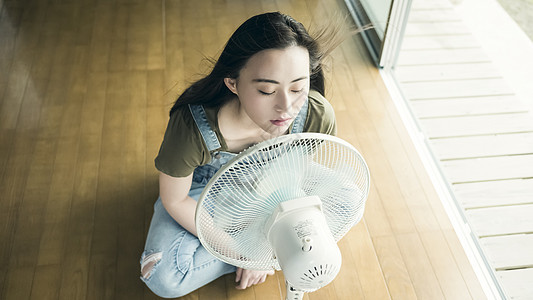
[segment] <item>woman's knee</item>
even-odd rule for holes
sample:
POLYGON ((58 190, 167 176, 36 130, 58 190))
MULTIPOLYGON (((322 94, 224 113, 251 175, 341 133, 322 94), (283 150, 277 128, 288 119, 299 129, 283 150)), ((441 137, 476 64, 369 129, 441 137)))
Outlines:
POLYGON ((168 259, 172 259, 170 255, 165 255, 161 252, 145 251, 141 260, 141 280, 146 284, 149 289, 157 295, 164 298, 174 298, 183 296, 193 291, 183 284, 183 280, 186 274, 181 270, 177 269, 175 265, 168 259))
POLYGON ((141 267, 141 279, 153 293, 164 298, 175 298, 183 296, 189 293, 191 291, 185 291, 180 283, 182 279, 173 272, 170 272, 169 269, 159 267, 161 263, 161 259, 155 260, 147 260, 141 267))
POLYGON ((157 281, 152 280, 145 282, 148 288, 155 294, 160 297, 165 298, 176 298, 184 296, 193 291, 185 290, 179 282, 175 280, 161 280, 157 281))
POLYGON ((184 296, 193 291, 183 289, 180 283, 176 281, 167 281, 155 282, 151 280, 145 283, 150 290, 155 294, 160 297, 165 298, 176 298, 184 296))

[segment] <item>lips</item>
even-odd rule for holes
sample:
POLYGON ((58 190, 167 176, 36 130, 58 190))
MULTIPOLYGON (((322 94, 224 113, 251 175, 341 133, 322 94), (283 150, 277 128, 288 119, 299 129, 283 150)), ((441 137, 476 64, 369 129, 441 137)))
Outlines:
POLYGON ((291 118, 288 118, 284 119, 280 119, 274 120, 270 120, 271 123, 276 126, 284 126, 288 124, 292 119, 291 118))

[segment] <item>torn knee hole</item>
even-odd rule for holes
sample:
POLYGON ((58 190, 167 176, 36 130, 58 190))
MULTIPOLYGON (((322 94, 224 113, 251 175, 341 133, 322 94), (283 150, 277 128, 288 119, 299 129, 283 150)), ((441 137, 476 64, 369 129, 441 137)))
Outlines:
POLYGON ((159 253, 154 253, 146 256, 143 260, 141 266, 141 273, 143 278, 147 279, 151 276, 154 266, 160 261, 162 257, 162 252, 157 252, 159 253))

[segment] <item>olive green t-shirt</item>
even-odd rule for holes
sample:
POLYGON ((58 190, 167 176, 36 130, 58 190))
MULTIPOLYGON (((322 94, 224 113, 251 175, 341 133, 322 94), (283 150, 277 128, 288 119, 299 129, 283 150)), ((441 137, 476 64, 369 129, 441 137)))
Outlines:
MULTIPOLYGON (((208 164, 211 159, 210 153, 193 118, 188 106, 182 106, 175 111, 171 116, 158 155, 155 160, 155 165, 158 170, 168 175, 175 177, 184 177, 190 175, 197 166, 208 164)), ((336 135, 336 124, 334 111, 330 103, 321 95, 315 91, 310 91, 308 99, 308 110, 306 120, 303 131, 329 134, 336 135)), ((219 107, 204 107, 209 124, 216 134, 222 147, 218 151, 227 151, 227 147, 219 128, 217 118, 219 107)))

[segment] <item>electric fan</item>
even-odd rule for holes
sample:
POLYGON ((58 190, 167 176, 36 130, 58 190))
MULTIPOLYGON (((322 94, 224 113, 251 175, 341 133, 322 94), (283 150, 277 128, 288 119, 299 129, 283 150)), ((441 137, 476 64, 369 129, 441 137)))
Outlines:
POLYGON ((282 270, 286 281, 288 299, 302 299, 304 292, 312 292, 330 283, 338 274, 341 264, 341 254, 336 242, 362 218, 365 203, 369 190, 369 171, 364 159, 352 145, 337 137, 316 133, 299 133, 286 135, 259 143, 243 151, 218 171, 209 182, 197 202, 196 221, 198 236, 203 246, 213 255, 223 261, 244 269, 265 270, 282 270))

